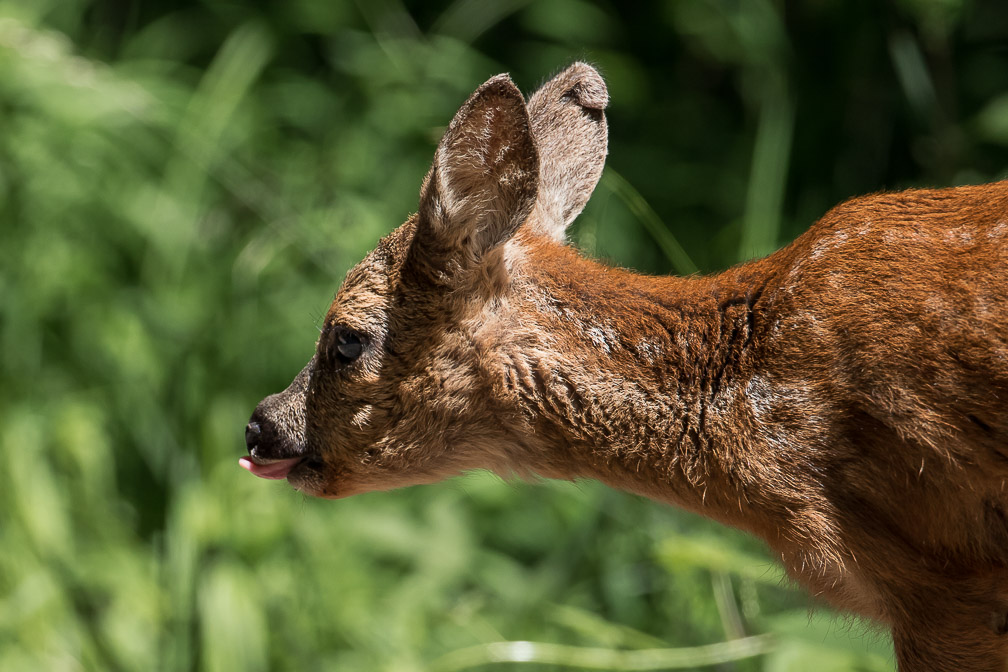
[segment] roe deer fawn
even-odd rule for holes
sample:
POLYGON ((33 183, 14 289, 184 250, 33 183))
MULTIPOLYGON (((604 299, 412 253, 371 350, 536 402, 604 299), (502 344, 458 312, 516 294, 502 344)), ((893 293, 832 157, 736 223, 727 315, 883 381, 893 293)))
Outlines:
POLYGON ((435 481, 472 469, 565 479, 587 477, 712 517, 762 537, 779 556, 793 578, 835 605, 891 627, 900 671, 1005 670, 1008 650, 1008 182, 938 190, 915 190, 857 198, 836 207, 793 243, 767 257, 706 277, 646 277, 585 259, 564 243, 565 229, 585 205, 601 173, 607 146, 605 83, 592 67, 576 62, 526 101, 506 74, 489 79, 463 105, 444 134, 422 187, 418 211, 348 273, 327 314, 314 357, 286 390, 262 400, 245 429, 249 455, 241 465, 261 478, 284 478, 305 493, 332 498, 435 481))

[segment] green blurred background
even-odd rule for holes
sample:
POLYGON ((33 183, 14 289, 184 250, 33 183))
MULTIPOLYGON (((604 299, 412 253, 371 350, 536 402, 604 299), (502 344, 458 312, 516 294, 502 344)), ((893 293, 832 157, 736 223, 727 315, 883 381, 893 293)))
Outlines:
POLYGON ((442 484, 330 502, 306 499, 282 483, 261 482, 238 468, 245 422, 259 398, 283 388, 312 353, 320 320, 344 272, 416 206, 418 188, 440 133, 466 95, 489 76, 507 70, 526 93, 575 58, 595 62, 610 83, 610 159, 602 182, 571 236, 586 253, 650 273, 713 271, 784 244, 842 198, 882 189, 1004 178, 1008 163, 1008 5, 994 0, 809 0, 531 1, 269 0, 253 4, 204 0, 0 0, 0 670, 284 670, 629 669, 810 670, 892 670, 891 646, 883 635, 830 613, 790 587, 759 542, 696 518, 592 483, 507 484, 481 473, 442 484), (509 640, 536 642, 508 648, 493 643, 509 640))

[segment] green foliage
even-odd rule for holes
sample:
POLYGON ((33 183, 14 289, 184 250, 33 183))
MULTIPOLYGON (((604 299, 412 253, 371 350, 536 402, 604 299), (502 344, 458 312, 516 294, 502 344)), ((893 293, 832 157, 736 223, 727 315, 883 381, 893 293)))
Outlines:
POLYGON ((808 598, 790 588, 759 543, 691 516, 592 484, 505 484, 482 473, 436 486, 330 502, 306 500, 282 484, 259 482, 237 468, 245 420, 260 397, 283 388, 311 354, 320 317, 345 270, 410 212, 440 131, 469 92, 491 74, 509 69, 526 91, 574 58, 588 58, 605 71, 612 95, 610 168, 573 234, 586 252, 650 272, 713 270, 782 244, 838 200, 856 193, 911 184, 974 181, 1004 176, 1008 149, 1008 55, 1002 50, 1008 22, 998 3, 912 0, 891 3, 698 0, 617 5, 583 0, 412 2, 271 2, 29 0, 0 3, 0 598, 0 669, 410 670, 500 667, 495 661, 527 661, 521 669, 687 669, 713 664, 734 670, 891 669, 887 642, 824 611, 810 620, 808 598))

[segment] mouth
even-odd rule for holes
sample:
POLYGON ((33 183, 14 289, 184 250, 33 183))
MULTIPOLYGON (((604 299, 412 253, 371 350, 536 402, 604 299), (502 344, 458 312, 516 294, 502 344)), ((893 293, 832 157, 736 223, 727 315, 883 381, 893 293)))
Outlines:
POLYGON ((266 479, 278 480, 286 479, 292 470, 307 459, 307 455, 290 458, 273 459, 250 456, 239 458, 239 465, 254 475, 266 479))

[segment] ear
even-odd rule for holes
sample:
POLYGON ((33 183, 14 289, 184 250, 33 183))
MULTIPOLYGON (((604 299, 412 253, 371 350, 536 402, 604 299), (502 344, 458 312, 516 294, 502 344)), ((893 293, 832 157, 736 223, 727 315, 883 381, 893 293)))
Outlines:
POLYGON ((601 75, 591 66, 581 61, 570 66, 539 89, 530 99, 528 107, 533 133, 540 156, 540 185, 537 203, 538 216, 535 225, 540 232, 563 242, 566 228, 584 208, 601 175, 607 151, 607 125, 603 111, 608 104, 608 92, 601 75))
POLYGON ((505 73, 485 82, 458 111, 437 148, 434 163, 422 187, 417 237, 432 262, 442 267, 453 260, 464 267, 476 263, 490 250, 509 239, 530 214, 535 204, 538 185, 539 161, 523 96, 505 73))

